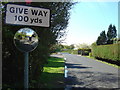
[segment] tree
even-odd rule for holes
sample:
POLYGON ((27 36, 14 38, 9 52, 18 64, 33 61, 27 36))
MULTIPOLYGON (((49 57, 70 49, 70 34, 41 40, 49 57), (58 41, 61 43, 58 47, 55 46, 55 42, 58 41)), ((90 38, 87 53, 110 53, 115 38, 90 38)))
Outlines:
MULTIPOLYGON (((23 82, 24 62, 23 53, 19 52, 14 45, 13 38, 16 32, 17 31, 22 28, 27 27, 31 28, 32 29, 38 34, 39 38, 39 42, 38 46, 35 50, 30 53, 29 62, 29 66, 30 71, 29 74, 30 82, 30 86, 35 87, 35 88, 40 87, 40 83, 39 79, 41 74, 42 73, 44 64, 46 63, 50 53, 50 47, 59 41, 56 41, 66 34, 65 29, 67 26, 70 15, 69 10, 72 8, 70 7, 74 4, 71 2, 32 2, 30 6, 45 8, 46 8, 50 9, 51 13, 50 23, 50 27, 48 28, 35 26, 31 26, 17 25, 19 26, 13 25, 8 25, 4 23, 5 19, 5 6, 2 10, 2 31, 2 47, 2 52, 3 60, 2 58, 3 72, 3 88, 7 85, 9 86, 7 87, 14 87, 16 88, 21 87, 19 88, 23 87, 23 82), (34 81, 34 85, 33 83, 34 81), (5 83, 5 86, 4 85, 5 83)), ((14 4, 24 5, 27 3, 23 2, 11 2, 14 4)), ((7 3, 3 3, 4 6, 7 3)))
POLYGON ((113 39, 116 38, 117 34, 117 31, 115 25, 111 26, 113 25, 111 23, 108 28, 107 37, 108 39, 107 44, 113 44, 113 39))
POLYGON ((53 45, 50 49, 51 53, 55 53, 60 52, 63 50, 64 46, 61 44, 57 44, 53 45))
POLYGON ((97 45, 101 45, 101 36, 98 36, 96 43, 97 45))
POLYGON ((70 49, 74 49, 75 48, 74 44, 71 44, 70 47, 70 49))
POLYGON ((96 42, 95 42, 91 44, 91 47, 93 47, 97 46, 96 42))
POLYGON ((107 42, 107 38, 105 32, 106 31, 102 31, 100 34, 100 35, 97 40, 97 42, 96 40, 97 45, 105 45, 107 42))

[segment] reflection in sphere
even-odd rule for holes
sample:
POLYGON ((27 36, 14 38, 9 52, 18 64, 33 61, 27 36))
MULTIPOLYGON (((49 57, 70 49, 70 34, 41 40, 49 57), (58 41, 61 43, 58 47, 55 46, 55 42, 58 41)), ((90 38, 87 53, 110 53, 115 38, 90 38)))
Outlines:
POLYGON ((20 51, 25 52, 29 52, 33 50, 37 47, 38 43, 38 37, 37 33, 33 30, 29 28, 23 28, 19 30, 18 30, 15 35, 14 37, 14 41, 15 45, 20 51))

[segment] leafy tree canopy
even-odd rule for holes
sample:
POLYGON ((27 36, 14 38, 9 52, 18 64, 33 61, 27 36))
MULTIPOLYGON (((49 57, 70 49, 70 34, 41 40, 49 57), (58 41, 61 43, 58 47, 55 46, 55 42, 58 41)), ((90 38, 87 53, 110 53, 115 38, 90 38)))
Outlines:
POLYGON ((96 40, 97 45, 105 45, 107 42, 107 38, 105 32, 106 31, 102 31, 100 34, 100 35, 97 40, 97 42, 96 40))
POLYGON ((113 39, 116 38, 117 34, 117 31, 115 25, 111 26, 113 25, 111 23, 108 28, 107 37, 108 39, 107 44, 113 44, 113 39))
POLYGON ((115 25, 110 24, 108 28, 107 34, 106 36, 105 30, 100 33, 100 36, 98 36, 96 43, 98 45, 113 44, 114 41, 117 35, 117 31, 115 25))

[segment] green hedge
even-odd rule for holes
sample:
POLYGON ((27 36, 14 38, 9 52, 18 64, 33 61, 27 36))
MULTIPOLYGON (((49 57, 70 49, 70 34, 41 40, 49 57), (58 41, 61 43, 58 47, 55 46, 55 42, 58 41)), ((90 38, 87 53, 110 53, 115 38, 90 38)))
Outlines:
POLYGON ((92 55, 97 58, 107 59, 115 61, 120 60, 120 43, 116 44, 104 45, 95 46, 92 46, 92 55))

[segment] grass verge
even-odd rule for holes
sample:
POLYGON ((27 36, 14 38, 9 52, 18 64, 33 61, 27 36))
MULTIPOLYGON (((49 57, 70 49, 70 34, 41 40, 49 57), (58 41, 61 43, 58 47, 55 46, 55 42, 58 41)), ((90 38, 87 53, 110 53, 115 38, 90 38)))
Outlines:
POLYGON ((64 88, 64 84, 65 86, 64 81, 64 59, 62 58, 50 57, 48 60, 48 64, 47 64, 44 66, 44 70, 41 76, 41 79, 40 79, 42 86, 42 88, 64 88))

